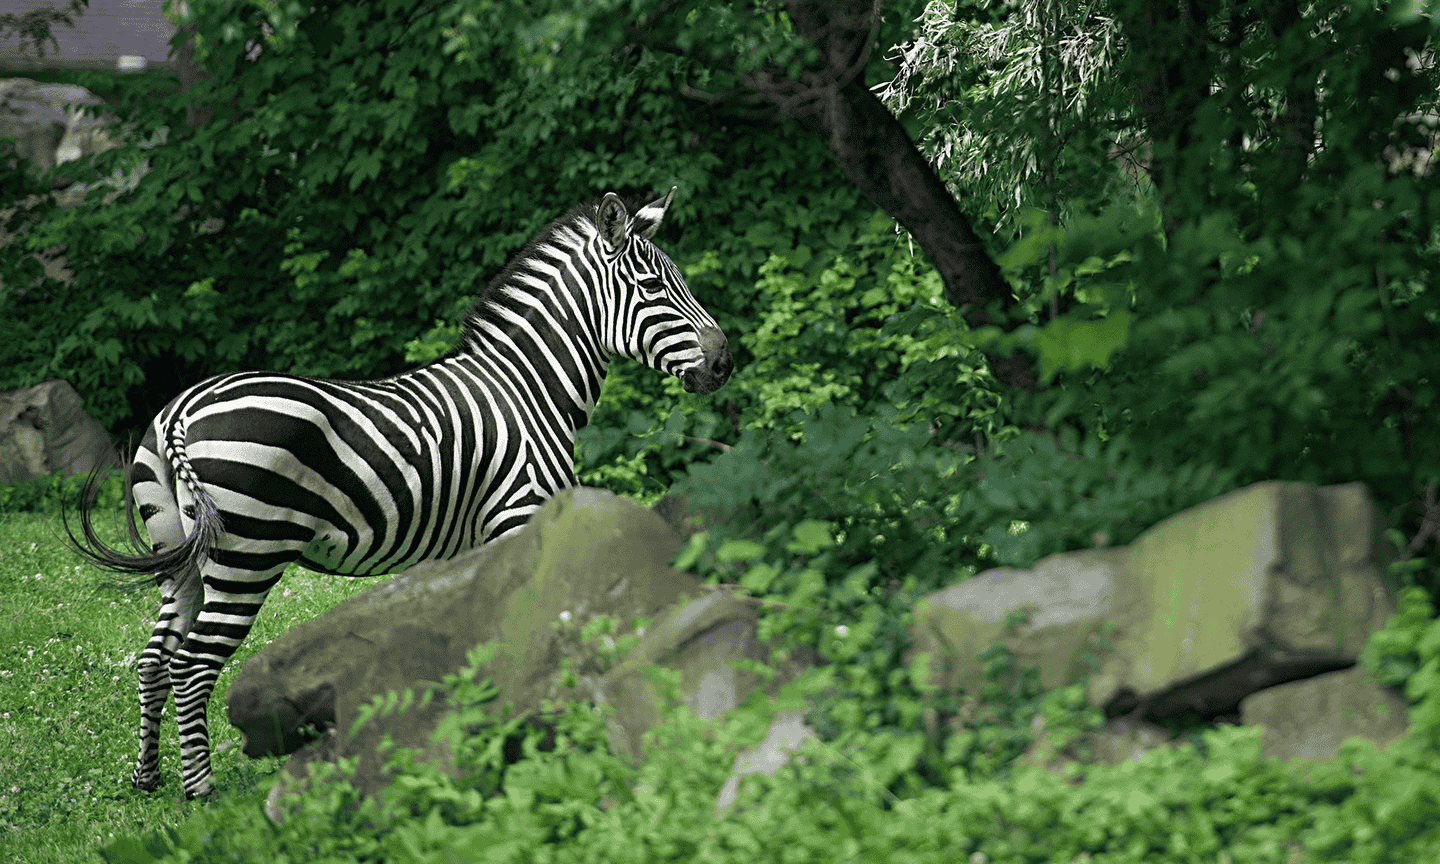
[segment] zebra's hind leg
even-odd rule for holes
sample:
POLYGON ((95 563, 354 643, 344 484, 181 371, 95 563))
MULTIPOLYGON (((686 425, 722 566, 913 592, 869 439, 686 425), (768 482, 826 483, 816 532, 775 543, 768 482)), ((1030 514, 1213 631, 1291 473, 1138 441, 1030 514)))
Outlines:
MULTIPOLYGON (((140 791, 153 791, 158 784, 159 741, 161 720, 170 689, 168 669, 172 657, 191 629, 203 600, 203 586, 197 567, 182 572, 158 574, 162 600, 151 637, 138 658, 138 685, 141 716, 139 750, 131 784, 140 791)), ((141 444, 131 468, 132 495, 155 552, 183 544, 185 537, 180 510, 168 480, 168 466, 157 453, 156 434, 152 428, 141 444)))
POLYGON ((247 636, 270 588, 278 581, 288 563, 300 554, 296 551, 272 568, 261 572, 235 570, 207 562, 204 566, 204 600, 194 625, 170 662, 169 676, 174 688, 182 757, 182 776, 186 798, 191 799, 210 793, 212 785, 207 715, 209 701, 224 665, 247 636))
POLYGON ((153 791, 159 783, 159 748, 160 724, 171 687, 169 669, 173 656, 194 624, 203 599, 203 587, 198 570, 192 568, 162 585, 162 601, 154 630, 138 661, 138 680, 141 715, 139 753, 132 777, 132 787, 142 791, 153 791))

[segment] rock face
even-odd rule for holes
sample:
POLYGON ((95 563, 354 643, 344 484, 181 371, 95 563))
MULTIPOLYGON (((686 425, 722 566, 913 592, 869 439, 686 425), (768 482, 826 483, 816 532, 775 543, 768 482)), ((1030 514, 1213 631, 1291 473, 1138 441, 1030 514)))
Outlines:
POLYGON ((602 677, 581 675, 576 694, 611 706, 610 738, 616 752, 639 756, 639 738, 659 717, 660 703, 642 669, 662 662, 684 673, 684 697, 699 716, 718 717, 748 697, 759 683, 727 665, 734 658, 770 659, 755 635, 755 614, 744 602, 704 590, 698 579, 671 569, 666 562, 684 544, 671 528, 644 507, 604 491, 580 488, 553 497, 517 535, 447 561, 421 564, 289 631, 246 662, 227 693, 229 721, 244 732, 247 755, 293 752, 285 773, 302 781, 312 760, 358 756, 355 784, 370 793, 387 781, 375 747, 387 733, 398 746, 419 749, 423 758, 450 767, 449 747, 430 738, 449 708, 435 703, 373 720, 352 737, 331 731, 349 729, 359 709, 374 694, 401 691, 421 680, 435 681, 465 665, 465 654, 477 644, 494 641, 499 649, 484 669, 500 689, 502 702, 514 702, 521 712, 536 712, 559 685, 567 645, 558 624, 565 612, 576 625, 602 613, 625 623, 636 617, 659 618, 623 663, 602 677), (682 593, 697 599, 677 605, 682 593), (306 745, 316 731, 328 733, 306 745))
POLYGON ((11 137, 18 139, 13 151, 39 168, 49 168, 115 147, 103 127, 104 119, 82 113, 82 108, 104 105, 104 100, 84 87, 59 83, 41 83, 25 78, 0 79, 0 138, 11 137))
POLYGON ((1249 696, 1241 704, 1242 723, 1261 727, 1263 731, 1263 755, 1273 758, 1303 758, 1315 761, 1326 761, 1333 758, 1344 741, 1351 737, 1365 738, 1382 748, 1407 729, 1408 704, 1403 697, 1379 685, 1365 669, 1357 667, 1275 686, 1249 696))
POLYGON ((1127 547, 1066 553, 1042 559, 1032 571, 997 569, 928 596, 916 612, 914 653, 929 653, 935 684, 975 692, 984 681, 977 653, 1004 633, 1007 615, 1024 609, 1030 618, 1008 641, 1020 664, 1037 664, 1046 690, 1079 681, 1088 662, 1101 664, 1090 680, 1090 701, 1112 713, 1133 713, 1148 719, 1234 714, 1246 697, 1279 684, 1353 666, 1366 640, 1395 611, 1395 585, 1386 578, 1379 533, 1383 524, 1361 483, 1319 488, 1305 483, 1265 482, 1239 490, 1158 523, 1127 547))
MULTIPOLYGON (((978 652, 1003 636, 1021 665, 1037 664, 1047 690, 1089 678, 1091 701, 1118 716, 1085 742, 1093 760, 1117 764, 1169 743, 1166 731, 1150 721, 1183 715, 1234 715, 1265 728, 1266 754, 1327 759, 1349 735, 1365 736, 1382 746, 1405 729, 1406 703, 1352 667, 1366 639, 1394 611, 1394 596, 1376 540, 1381 521, 1360 484, 1320 488, 1298 483, 1261 483, 1227 495, 1158 524, 1126 548, 1081 551, 1046 558, 1031 571, 996 569, 928 596, 915 610, 915 651, 930 654, 933 684, 975 694, 985 682, 978 652), (1029 619, 1005 637, 1007 617, 1023 609, 1029 619)), ((718 718, 763 686, 769 691, 820 661, 813 655, 777 659, 757 637, 753 607, 666 565, 683 539, 656 514, 607 492, 580 488, 555 497, 515 536, 449 561, 420 565, 292 630, 247 661, 227 694, 230 720, 246 734, 245 753, 293 753, 266 810, 279 819, 278 793, 307 777, 309 762, 357 756, 356 785, 371 793, 387 782, 376 747, 384 735, 453 771, 447 744, 430 739, 449 708, 435 704, 375 719, 353 737, 343 734, 374 693, 399 692, 462 667, 472 646, 491 641, 499 648, 484 670, 520 712, 538 712, 546 698, 574 695, 604 705, 612 750, 637 760, 642 754, 641 737, 662 715, 648 670, 661 665, 681 672, 685 702, 699 717, 718 718), (655 619, 623 662, 602 673, 577 653, 565 630, 601 613, 624 623, 637 616, 655 619), (772 664, 781 673, 769 685, 732 665, 740 657, 772 664), (583 671, 574 690, 556 694, 567 657, 583 671)), ((744 777, 775 772, 813 734, 797 711, 779 715, 762 744, 738 758, 716 804, 717 815, 732 808, 744 777)), ((1025 761, 1055 769, 1075 760, 1041 729, 1025 761)), ((667 517, 687 525, 682 507, 667 517)))
POLYGON ((29 388, 0 392, 0 484, 11 485, 39 476, 55 473, 71 476, 104 467, 117 467, 119 463, 111 438, 99 422, 85 413, 83 400, 67 381, 52 379, 29 388))
MULTIPOLYGON (((0 79, 0 137, 14 137, 17 143, 0 150, 0 159, 20 157, 42 170, 87 158, 122 145, 124 137, 112 137, 105 127, 112 118, 103 113, 104 99, 78 85, 36 82, 25 78, 0 79), (101 115, 82 114, 82 108, 101 106, 101 115)), ((85 203, 89 186, 55 176, 51 195, 62 208, 72 209, 85 203)), ((49 277, 68 283, 75 279, 59 247, 35 253, 49 277)), ((103 203, 111 203, 124 189, 133 188, 148 169, 148 159, 127 176, 102 179, 100 183, 110 188, 103 197, 103 203)), ((23 201, 7 202, 0 210, 0 222, 13 215, 17 206, 29 213, 39 201, 35 195, 23 201)), ((148 149, 164 141, 168 130, 162 129, 155 138, 139 145, 148 149)), ((15 238, 0 230, 0 245, 6 245, 15 238)), ((218 226, 212 221, 206 223, 206 230, 214 230, 218 226)), ((31 229, 28 225, 20 230, 21 235, 31 229)))

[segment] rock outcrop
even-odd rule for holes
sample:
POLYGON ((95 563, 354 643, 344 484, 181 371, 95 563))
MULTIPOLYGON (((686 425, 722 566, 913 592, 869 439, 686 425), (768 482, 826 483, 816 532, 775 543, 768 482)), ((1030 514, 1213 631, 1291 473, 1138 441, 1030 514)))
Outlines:
MULTIPOLYGON (((1158 721, 1189 716, 1241 719, 1264 727, 1267 755, 1329 759, 1345 738, 1357 734, 1382 746, 1405 729, 1405 702, 1353 666, 1364 643, 1395 609, 1395 586, 1387 576, 1378 515, 1363 485, 1326 487, 1275 481, 1236 491, 1159 523, 1127 547, 1083 551, 1047 557, 1032 570, 995 569, 930 595, 915 608, 912 655, 929 654, 933 684, 960 693, 978 694, 985 683, 980 650, 1003 638, 1019 665, 1036 665, 1046 690, 1088 679, 1090 699, 1114 718, 1084 741, 1091 761, 1118 763, 1171 743, 1158 721)), ((278 793, 306 779, 310 762, 353 756, 359 760, 355 783, 371 794, 387 782, 376 747, 384 736, 453 772, 448 745, 431 737, 449 709, 439 703, 381 716, 352 735, 342 734, 373 695, 405 690, 463 667, 467 650, 491 642, 497 651, 485 667, 506 702, 534 717, 548 698, 574 696, 604 706, 612 751, 635 760, 642 758, 641 735, 660 720, 662 705, 649 672, 659 665, 682 673, 682 698, 700 718, 718 718, 763 687, 769 692, 820 661, 813 655, 777 657, 757 637, 755 607, 667 566, 683 539, 656 514, 607 492, 578 488, 551 499, 519 534, 450 561, 421 564, 284 635, 246 662, 228 693, 229 718, 246 733, 246 753, 293 753, 268 811, 279 819, 278 793), (572 630, 597 615, 654 619, 627 656, 611 669, 599 669, 577 649, 572 630), (734 666, 740 657, 772 664, 781 673, 769 683, 734 666), (561 688, 565 660, 581 672, 573 689, 561 688)), ((745 776, 774 773, 813 734, 798 711, 778 715, 763 743, 738 758, 715 806, 720 815, 732 809, 745 776)), ((1049 742, 1042 725, 1024 761, 1057 769, 1075 759, 1049 742)), ((683 506, 666 509, 671 524, 687 524, 683 506)))
MULTIPOLYGON (((230 722, 244 732, 246 754, 293 753, 285 769, 291 783, 305 780, 311 761, 357 757, 356 786, 372 794, 388 780, 376 745, 387 735, 397 746, 418 749, 423 759, 454 770, 448 745, 431 737, 450 709, 437 703, 375 718, 352 736, 345 733, 371 695, 398 692, 464 667, 468 650, 491 641, 498 649, 484 669, 501 691, 501 701, 528 713, 539 712, 546 698, 575 695, 607 706, 612 747, 617 752, 639 758, 641 735, 659 719, 662 703, 644 669, 659 663, 683 673, 683 697, 698 717, 717 718, 744 701, 762 682, 730 666, 733 659, 771 660, 757 636, 753 608, 724 594, 706 591, 698 579, 670 568, 666 562, 683 545, 680 537, 648 509, 602 490, 579 488, 553 497, 517 535, 447 561, 423 563, 289 631, 247 661, 226 694, 230 722), (568 656, 583 670, 586 658, 574 656, 573 629, 601 614, 626 623, 637 617, 656 619, 623 662, 603 674, 580 674, 575 691, 562 691, 561 661, 568 656)), ((797 673, 804 665, 792 661, 786 668, 797 673)))
POLYGON ((83 400, 67 381, 51 379, 29 388, 0 392, 0 485, 13 485, 39 476, 57 473, 70 476, 105 467, 118 467, 119 460, 110 436, 99 422, 85 412, 83 400))

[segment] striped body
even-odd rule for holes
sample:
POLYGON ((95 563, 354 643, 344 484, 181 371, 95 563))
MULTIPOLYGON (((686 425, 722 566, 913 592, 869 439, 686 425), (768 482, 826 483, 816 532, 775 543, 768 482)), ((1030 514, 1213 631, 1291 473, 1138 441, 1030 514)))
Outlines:
POLYGON ((159 725, 167 693, 175 690, 185 793, 192 798, 211 789, 206 709, 220 671, 247 635, 268 592, 292 561, 321 572, 357 576, 391 573, 422 560, 445 558, 517 531, 547 497, 574 484, 573 446, 598 397, 610 355, 622 353, 681 379, 688 391, 708 393, 724 383, 732 366, 727 342, 711 316, 694 300, 674 264, 649 242, 674 191, 631 216, 614 194, 570 212, 530 243, 493 283, 468 317, 460 346, 441 360, 390 379, 350 382, 268 373, 236 373, 209 379, 182 393, 157 415, 130 468, 130 493, 150 536, 150 552, 130 556, 100 544, 83 509, 81 553, 111 569, 154 575, 163 597, 155 631, 140 658, 141 746, 132 782, 145 791, 157 786, 159 725))

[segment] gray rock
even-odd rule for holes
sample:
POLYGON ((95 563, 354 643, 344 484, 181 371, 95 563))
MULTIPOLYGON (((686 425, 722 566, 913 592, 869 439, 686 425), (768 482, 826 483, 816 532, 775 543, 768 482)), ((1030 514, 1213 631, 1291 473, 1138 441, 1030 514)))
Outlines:
MULTIPOLYGON (((1130 546, 1047 557, 1033 571, 995 570, 930 595, 915 609, 916 650, 932 656, 932 682, 973 696, 985 681, 977 654, 1004 634, 1007 615, 1023 608, 1030 619, 1006 639, 1020 664, 1037 664, 1047 690, 1076 682, 1099 661, 1090 689, 1092 704, 1132 714, 1059 748, 1040 726, 1023 762, 1063 771, 1081 755, 1089 762, 1117 764, 1171 743, 1165 730, 1144 719, 1243 710, 1247 721, 1265 727, 1267 754, 1329 758, 1344 736, 1362 733, 1382 744, 1404 727, 1404 700, 1360 683, 1352 672, 1275 687, 1352 664, 1368 637, 1394 609, 1394 593, 1376 537, 1381 523, 1360 484, 1322 488, 1296 483, 1260 483, 1156 524, 1130 546)), ((371 695, 413 687, 463 667, 467 649, 491 641, 499 651, 484 669, 519 712, 538 713, 547 698, 574 696, 604 707, 612 751, 637 762, 643 756, 642 735, 660 720, 664 706, 651 677, 657 666, 681 671, 681 697, 700 718, 719 718, 762 688, 768 694, 820 661, 811 652, 777 656, 757 638, 755 609, 742 598, 714 591, 666 564, 683 539, 655 513, 605 492, 579 488, 552 499, 518 535, 450 561, 422 564, 292 630, 246 662, 226 699, 232 722, 246 733, 246 753, 293 752, 266 811, 280 819, 279 794, 304 782, 314 761, 358 757, 357 786, 372 794, 387 782, 376 747, 384 736, 453 772, 448 744, 431 740, 448 709, 438 704, 377 718, 352 737, 344 733, 371 695), (600 613, 624 623, 637 616, 655 619, 622 663, 600 669, 565 635, 600 613), (768 663, 780 673, 768 683, 734 665, 741 658, 768 663), (560 692, 562 660, 581 670, 575 689, 560 692)), ((732 811, 745 776, 776 773, 813 734, 797 711, 777 716, 763 743, 738 757, 716 803, 717 817, 732 811)), ((686 527, 692 518, 681 505, 666 514, 686 527)))
POLYGON ((789 764, 790 757, 807 741, 816 737, 814 731, 804 723, 802 712, 796 711, 785 711, 777 715, 763 740, 760 744, 737 757, 731 772, 718 796, 715 812, 717 818, 723 817, 733 809, 738 796, 740 781, 746 777, 759 775, 772 776, 789 764))
POLYGON ((914 652, 931 655, 933 682, 977 693, 984 681, 977 651, 1002 635, 1007 614, 1024 608, 1031 616, 1009 642, 1020 665, 1038 664, 1042 685, 1049 689, 1080 681, 1089 659, 1101 657, 1100 669, 1090 680, 1090 699, 1095 705, 1157 719, 1192 713, 1204 716, 1233 712, 1245 696, 1270 686, 1353 665, 1366 640, 1394 610, 1396 586, 1387 576, 1379 532, 1383 525, 1363 484, 1319 488, 1303 483, 1267 482, 1241 489, 1158 523, 1126 547, 1066 553, 1041 560, 1033 571, 993 570, 928 596, 916 612, 914 652))
POLYGON ((376 747, 385 736, 449 771, 455 770, 447 742, 431 739, 450 709, 438 702, 377 718, 346 735, 361 708, 375 694, 398 692, 464 667, 466 652, 480 643, 496 643, 498 651, 481 673, 493 677, 504 702, 525 713, 539 712, 545 699, 575 695, 607 706, 613 750, 639 758, 640 736, 658 720, 663 705, 645 671, 657 662, 682 671, 683 697, 701 717, 718 717, 749 697, 761 682, 729 665, 734 658, 769 659, 769 651, 755 639, 755 613, 745 602, 705 590, 695 577, 671 569, 666 562, 683 544, 679 536, 646 508, 605 491, 580 488, 555 496, 514 536, 447 561, 424 563, 348 600, 313 621, 299 625, 246 661, 226 695, 230 722, 243 731, 246 754, 293 753, 271 797, 270 815, 279 819, 278 795, 306 780, 312 761, 356 757, 355 785, 370 794, 389 781, 376 747), (557 626, 566 612, 574 628, 601 614, 625 623, 636 617, 658 618, 623 663, 602 675, 584 673, 586 660, 557 626), (561 692, 561 660, 569 656, 582 671, 575 691, 561 692), (683 593, 697 599, 677 605, 683 593))
POLYGON ((11 485, 40 476, 55 473, 71 476, 106 467, 119 467, 118 456, 108 433, 99 422, 85 412, 83 400, 67 381, 52 379, 31 387, 0 392, 0 484, 11 485))
POLYGON ((1282 759, 1301 758, 1317 761, 1332 761, 1344 740, 1353 737, 1364 738, 1381 750, 1408 728, 1408 703, 1403 697, 1382 686, 1361 666, 1269 688, 1249 696, 1241 703, 1242 722, 1263 728, 1264 756, 1282 759))

